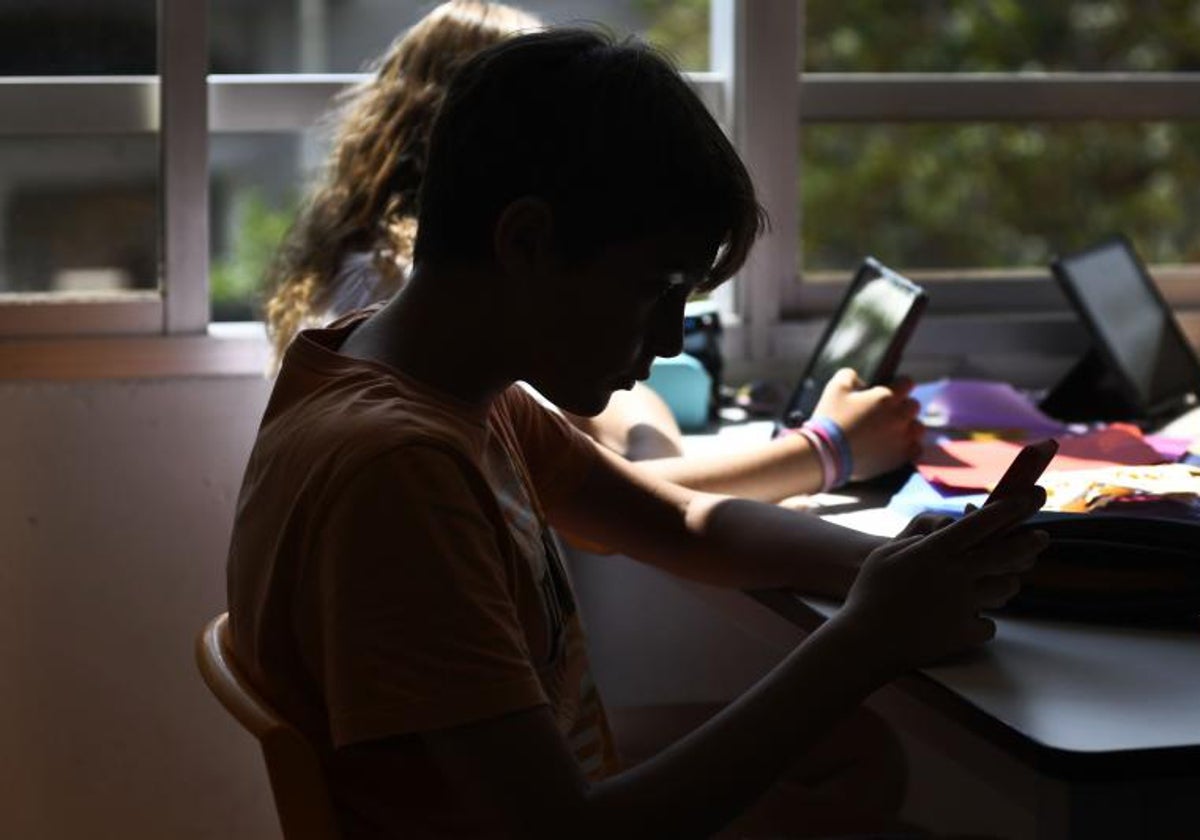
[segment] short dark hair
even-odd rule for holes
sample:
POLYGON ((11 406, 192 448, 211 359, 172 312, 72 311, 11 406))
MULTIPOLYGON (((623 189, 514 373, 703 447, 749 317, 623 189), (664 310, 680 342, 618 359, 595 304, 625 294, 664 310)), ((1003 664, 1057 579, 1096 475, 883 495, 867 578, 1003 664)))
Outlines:
POLYGON ((765 222, 749 174, 723 131, 669 60, 649 46, 633 39, 621 42, 592 29, 558 29, 518 36, 482 50, 453 79, 431 134, 426 175, 420 192, 416 261, 490 257, 492 231, 501 211, 512 201, 527 195, 547 200, 555 215, 556 245, 567 259, 585 259, 608 245, 679 230, 708 237, 718 256, 701 288, 714 287, 738 270, 765 222))

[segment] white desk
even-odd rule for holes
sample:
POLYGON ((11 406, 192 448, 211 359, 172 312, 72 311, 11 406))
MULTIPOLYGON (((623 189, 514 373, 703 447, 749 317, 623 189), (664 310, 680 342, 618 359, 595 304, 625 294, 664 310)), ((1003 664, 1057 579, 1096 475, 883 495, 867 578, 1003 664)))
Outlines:
MULTIPOLYGON (((997 614, 997 638, 976 653, 903 677, 882 694, 882 704, 926 741, 1018 799, 1033 814, 1037 837, 1122 838, 1200 838, 1200 616, 1193 625, 1165 629, 1085 623, 997 614)), ((836 604, 783 592, 759 592, 752 597, 804 630, 811 630, 838 608, 836 604)), ((846 510, 848 498, 829 499, 835 504, 827 519, 885 536, 900 530, 906 519, 881 509, 846 510)), ((695 442, 695 448, 726 445, 715 436, 695 442)), ((744 427, 737 434, 761 441, 761 430, 744 427)))

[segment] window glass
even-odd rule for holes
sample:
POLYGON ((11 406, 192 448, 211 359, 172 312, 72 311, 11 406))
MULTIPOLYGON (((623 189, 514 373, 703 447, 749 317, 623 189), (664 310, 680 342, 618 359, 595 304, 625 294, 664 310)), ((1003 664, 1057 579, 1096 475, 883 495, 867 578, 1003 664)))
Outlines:
POLYGON ((1200 177, 1200 123, 1112 123, 1086 122, 1049 124, 813 125, 802 127, 802 260, 809 275, 826 270, 845 271, 870 252, 889 264, 912 269, 1044 267, 1053 254, 1072 250, 1118 230, 1129 234, 1149 262, 1200 262, 1200 193, 1194 187, 1200 177))
POLYGON ((260 320, 263 316, 263 276, 296 211, 302 189, 321 164, 326 146, 315 131, 302 134, 262 133, 213 135, 210 139, 210 287, 213 321, 260 320))
MULTIPOLYGON (((155 289, 158 284, 158 141, 152 132, 137 134, 106 132, 94 123, 76 133, 41 134, 27 119, 38 119, 38 108, 68 108, 72 93, 60 90, 45 103, 39 80, 27 85, 7 77, 154 75, 157 71, 156 0, 115 0, 99 4, 90 0, 40 0, 0 4, 0 81, 17 106, 0 124, 0 296, 40 292, 103 295, 135 289, 155 289)), ((87 100, 87 78, 82 78, 77 94, 81 103, 87 100)))
POLYGON ((0 136, 0 294, 37 292, 116 293, 133 289, 155 289, 158 284, 158 162, 157 137, 150 135, 51 136, 0 136))
MULTIPOLYGON (((322 164, 327 149, 328 131, 315 129, 303 134, 213 134, 210 138, 210 270, 212 317, 218 321, 262 318, 264 272, 289 225, 306 186, 322 164)), ((240 0, 211 0, 211 67, 214 72, 295 72, 303 68, 316 71, 357 72, 395 37, 433 7, 429 2, 343 2, 245 3, 240 0), (308 25, 317 35, 304 54, 302 11, 325 23, 308 25)), ((685 68, 708 65, 709 0, 678 1, 640 0, 555 2, 540 0, 515 4, 553 24, 598 20, 618 34, 637 32, 672 53, 685 68)))
MULTIPOLYGON (((289 2, 246 2, 242 0, 210 0, 210 71, 217 73, 359 72, 369 59, 384 51, 391 40, 421 18, 435 4, 422 0, 293 0, 289 2)), ((699 70, 708 68, 709 1, 705 0, 517 0, 512 4, 536 15, 551 25, 598 22, 618 35, 639 34, 673 53, 684 70, 699 70)))
POLYGON ((925 0, 900 3, 883 0, 810 0, 806 6, 805 70, 809 71, 846 72, 1188 71, 1200 69, 1200 4, 1187 0, 1161 0, 1151 3, 1128 0, 925 0))
POLYGON ((0 3, 0 76, 89 75, 135 75, 156 73, 156 0, 26 0, 0 3))

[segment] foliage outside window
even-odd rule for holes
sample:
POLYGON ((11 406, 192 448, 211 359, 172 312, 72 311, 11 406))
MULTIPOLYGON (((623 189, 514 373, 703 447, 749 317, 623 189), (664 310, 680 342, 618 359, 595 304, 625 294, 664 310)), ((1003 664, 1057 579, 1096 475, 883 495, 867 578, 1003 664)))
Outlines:
MULTIPOLYGON (((1200 124, 1091 122, 1048 124, 821 125, 805 126, 801 141, 802 260, 809 271, 844 270, 870 251, 897 265, 920 268, 987 268, 1044 266, 1053 253, 1070 250, 1118 230, 1129 234, 1149 261, 1161 263, 1200 262, 1200 195, 1194 187, 1200 174, 1200 124)), ((1200 6, 1193 2, 1039 2, 1010 0, 892 3, 882 0, 812 1, 806 7, 805 72, 1030 72, 1051 71, 1194 72, 1200 70, 1200 6)))

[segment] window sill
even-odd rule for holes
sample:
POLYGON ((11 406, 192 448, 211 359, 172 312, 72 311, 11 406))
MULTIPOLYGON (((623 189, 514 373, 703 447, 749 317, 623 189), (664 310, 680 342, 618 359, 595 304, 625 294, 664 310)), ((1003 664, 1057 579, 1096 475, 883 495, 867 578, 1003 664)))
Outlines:
POLYGON ((232 376, 264 376, 270 360, 270 350, 262 323, 212 324, 205 335, 173 336, 115 336, 64 338, 17 338, 0 341, 0 381, 73 381, 107 379, 157 379, 232 376))

